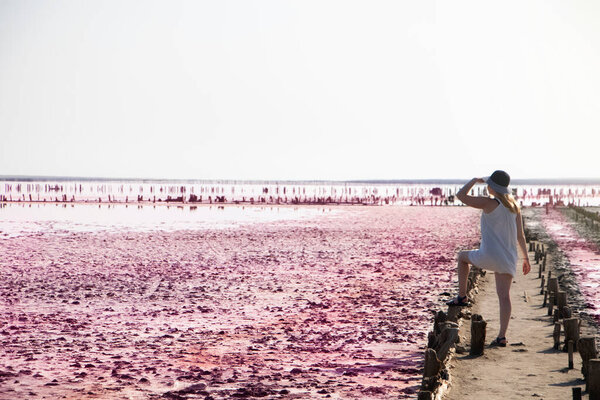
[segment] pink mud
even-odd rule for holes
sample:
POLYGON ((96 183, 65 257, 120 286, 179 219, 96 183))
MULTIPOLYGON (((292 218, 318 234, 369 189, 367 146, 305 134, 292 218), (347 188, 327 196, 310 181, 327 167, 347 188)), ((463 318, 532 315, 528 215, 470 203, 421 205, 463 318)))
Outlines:
POLYGON ((479 239, 479 212, 465 207, 341 207, 337 212, 311 219, 259 222, 233 228, 142 232, 85 232, 37 233, 0 240, 0 398, 157 398, 166 393, 168 398, 222 398, 264 396, 271 398, 412 398, 420 381, 423 350, 434 310, 441 308, 440 292, 455 292, 455 251, 475 246, 479 239))
POLYGON ((550 209, 549 214, 543 214, 542 220, 545 228, 552 239, 566 255, 570 264, 570 267, 577 279, 578 285, 586 303, 587 311, 596 321, 600 322, 600 267, 600 252, 596 244, 591 242, 580 236, 573 226, 573 222, 569 221, 560 211, 554 209, 550 209))

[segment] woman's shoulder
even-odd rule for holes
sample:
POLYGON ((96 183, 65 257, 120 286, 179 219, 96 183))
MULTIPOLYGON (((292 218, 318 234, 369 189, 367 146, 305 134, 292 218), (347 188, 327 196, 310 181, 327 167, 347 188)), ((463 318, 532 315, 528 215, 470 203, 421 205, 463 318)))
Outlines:
POLYGON ((489 201, 487 201, 485 207, 483 208, 483 212, 487 214, 489 214, 496 210, 501 204, 499 200, 495 198, 489 197, 489 201))

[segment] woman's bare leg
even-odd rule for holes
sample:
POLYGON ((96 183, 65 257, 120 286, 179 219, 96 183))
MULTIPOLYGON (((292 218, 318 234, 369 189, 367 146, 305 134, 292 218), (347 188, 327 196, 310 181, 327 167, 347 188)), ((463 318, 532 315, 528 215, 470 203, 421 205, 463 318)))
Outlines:
POLYGON ((499 301, 500 317, 500 330, 498 336, 499 338, 505 337, 512 311, 510 295, 510 289, 513 278, 510 274, 505 274, 495 273, 496 289, 499 301))
POLYGON ((467 297, 467 287, 468 277, 470 269, 468 255, 468 251, 462 251, 458 253, 458 272, 459 294, 460 297, 467 297))

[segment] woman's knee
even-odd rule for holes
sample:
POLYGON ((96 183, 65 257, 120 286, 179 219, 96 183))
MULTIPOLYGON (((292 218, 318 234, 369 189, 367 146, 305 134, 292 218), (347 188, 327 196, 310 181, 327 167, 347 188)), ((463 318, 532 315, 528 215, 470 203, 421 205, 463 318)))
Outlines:
POLYGON ((512 276, 508 274, 502 274, 496 273, 496 290, 498 297, 501 301, 506 301, 510 302, 510 288, 512 280, 512 276))
POLYGON ((511 300, 510 295, 503 293, 498 293, 498 298, 500 303, 502 304, 506 304, 510 305, 511 304, 511 300))
POLYGON ((510 303, 510 292, 509 288, 506 288, 497 286, 496 288, 496 292, 500 302, 506 302, 510 303))
POLYGON ((461 262, 465 263, 470 264, 470 261, 468 256, 469 252, 464 250, 458 253, 458 261, 461 262))

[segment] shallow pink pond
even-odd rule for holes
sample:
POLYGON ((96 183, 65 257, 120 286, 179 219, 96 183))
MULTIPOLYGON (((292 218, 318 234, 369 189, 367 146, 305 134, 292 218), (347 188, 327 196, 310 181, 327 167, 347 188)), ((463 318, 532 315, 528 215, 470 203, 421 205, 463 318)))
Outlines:
POLYGON ((549 214, 543 214, 542 220, 548 233, 564 253, 567 257, 571 268, 576 277, 590 315, 591 315, 600 323, 600 252, 597 246, 593 243, 580 236, 573 226, 573 222, 568 220, 559 210, 550 209, 549 214))
POLYGON ((458 249, 472 248, 479 240, 479 211, 463 207, 335 207, 329 212, 303 213, 301 218, 258 220, 233 226, 171 230, 168 222, 159 228, 129 231, 63 229, 26 232, 0 240, 0 398, 60 398, 156 398, 167 393, 170 398, 226 398, 265 395, 271 398, 412 398, 421 377, 422 354, 434 310, 440 309, 440 292, 455 290, 455 254, 458 249))

